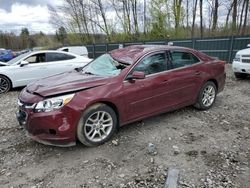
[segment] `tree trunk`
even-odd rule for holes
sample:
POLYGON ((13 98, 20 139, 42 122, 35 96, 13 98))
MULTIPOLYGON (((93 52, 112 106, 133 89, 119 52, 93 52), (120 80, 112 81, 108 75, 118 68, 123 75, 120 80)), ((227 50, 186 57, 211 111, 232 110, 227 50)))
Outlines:
POLYGON ((219 5, 218 0, 215 0, 214 8, 213 15, 212 31, 212 35, 215 35, 215 31, 217 26, 218 14, 218 9, 219 5))
POLYGON ((189 26, 189 0, 186 0, 186 28, 190 27, 189 26))
POLYGON ((192 25, 191 36, 193 39, 194 35, 194 28, 195 24, 196 14, 197 4, 198 0, 195 0, 193 7, 193 12, 192 25))
POLYGON ((228 28, 229 17, 233 7, 233 3, 231 3, 230 8, 229 7, 228 12, 226 18, 226 23, 225 27, 228 28))
POLYGON ((102 18, 104 23, 105 32, 107 36, 108 41, 110 42, 111 41, 110 37, 109 30, 107 23, 105 12, 103 8, 103 6, 101 0, 98 0, 98 7, 102 18))
POLYGON ((182 0, 174 0, 174 13, 175 25, 175 29, 178 29, 180 25, 181 14, 181 10, 182 0))
POLYGON ((236 33, 237 23, 236 25, 237 13, 237 0, 233 0, 233 7, 232 22, 232 33, 235 34, 236 33))
POLYGON ((143 9, 144 13, 143 11, 143 21, 144 29, 143 27, 144 33, 144 35, 146 35, 146 31, 147 33, 146 28, 146 23, 147 25, 146 16, 146 0, 144 0, 143 9))
POLYGON ((203 5, 203 0, 200 0, 200 37, 203 38, 203 7, 202 9, 203 5))
POLYGON ((244 0, 243 3, 242 7, 241 8, 240 21, 239 22, 238 33, 242 32, 241 31, 242 26, 243 16, 245 6, 246 0, 244 0))
POLYGON ((246 31, 247 19, 248 21, 247 17, 248 19, 249 5, 249 0, 245 0, 246 4, 245 8, 245 12, 244 21, 241 34, 245 34, 246 31))
POLYGON ((131 34, 131 26, 130 11, 130 2, 127 0, 123 0, 124 6, 125 11, 126 23, 128 27, 127 26, 128 30, 128 33, 131 34))
POLYGON ((139 34, 138 22, 137 15, 138 15, 137 8, 137 0, 129 0, 131 1, 132 11, 133 18, 134 26, 135 35, 138 36, 139 34))

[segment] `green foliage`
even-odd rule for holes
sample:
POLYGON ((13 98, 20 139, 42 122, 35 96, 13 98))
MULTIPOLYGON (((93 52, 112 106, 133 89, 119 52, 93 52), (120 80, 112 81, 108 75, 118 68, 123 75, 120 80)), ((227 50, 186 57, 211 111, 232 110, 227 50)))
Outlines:
POLYGON ((157 39, 161 38, 165 38, 166 34, 167 22, 168 9, 166 0, 152 0, 149 9, 151 17, 151 18, 149 26, 149 30, 150 36, 157 39))
POLYGON ((67 33, 64 27, 61 26, 56 32, 56 37, 58 41, 62 43, 62 45, 64 45, 67 37, 67 33))
POLYGON ((22 27, 20 36, 23 37, 28 37, 29 36, 29 32, 27 28, 23 28, 22 27))

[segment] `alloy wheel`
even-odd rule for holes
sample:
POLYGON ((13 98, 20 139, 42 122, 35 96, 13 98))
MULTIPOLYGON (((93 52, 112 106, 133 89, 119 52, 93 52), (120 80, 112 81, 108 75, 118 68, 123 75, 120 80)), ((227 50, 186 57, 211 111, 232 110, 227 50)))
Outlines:
POLYGON ((86 136, 90 141, 95 142, 99 142, 103 140, 108 137, 112 130, 113 124, 113 120, 111 116, 108 112, 104 111, 98 111, 96 112, 95 112, 89 116, 85 123, 84 130, 86 136))
POLYGON ((208 86, 204 89, 202 96, 202 102, 204 106, 208 107, 212 105, 215 99, 215 96, 216 92, 214 87, 210 85, 206 85, 208 86))
POLYGON ((7 80, 4 78, 0 78, 0 93, 4 93, 4 92, 8 91, 9 87, 9 83, 8 80, 7 80))

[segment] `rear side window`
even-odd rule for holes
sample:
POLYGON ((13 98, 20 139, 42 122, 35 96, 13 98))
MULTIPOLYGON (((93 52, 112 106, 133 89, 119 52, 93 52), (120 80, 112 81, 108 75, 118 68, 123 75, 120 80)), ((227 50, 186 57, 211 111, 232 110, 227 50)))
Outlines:
POLYGON ((48 53, 47 52, 46 57, 47 62, 60 61, 74 59, 75 57, 71 55, 60 53, 48 53))
POLYGON ((200 61, 197 57, 192 54, 187 52, 173 51, 171 52, 170 53, 170 57, 172 64, 172 68, 177 68, 186 66, 194 64, 200 62, 200 61))
POLYGON ((70 49, 66 48, 61 51, 63 51, 68 52, 69 50, 70 49))

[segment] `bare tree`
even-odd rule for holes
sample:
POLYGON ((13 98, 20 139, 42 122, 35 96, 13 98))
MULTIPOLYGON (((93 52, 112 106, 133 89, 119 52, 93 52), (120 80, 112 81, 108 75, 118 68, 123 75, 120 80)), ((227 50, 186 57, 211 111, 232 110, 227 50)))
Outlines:
POLYGON ((103 0, 90 0, 93 4, 93 8, 94 8, 97 14, 96 20, 95 20, 91 18, 89 19, 93 22, 97 24, 100 28, 107 36, 107 40, 110 41, 111 41, 109 27, 107 22, 106 9, 103 4, 102 1, 103 0), (98 15, 101 16, 102 20, 104 26, 102 26, 102 22, 101 24, 98 16, 98 15))
POLYGON ((250 0, 245 0, 246 4, 245 8, 245 12, 244 21, 242 29, 241 34, 245 34, 246 31, 247 21, 249 21, 248 18, 248 13, 250 12, 249 8, 250 10, 249 1, 250 0))
POLYGON ((196 16, 197 4, 198 0, 194 0, 193 3, 193 10, 192 21, 192 25, 191 36, 193 39, 194 35, 194 29, 196 16))
POLYGON ((218 0, 213 1, 216 3, 214 3, 213 12, 213 16, 212 29, 212 33, 214 36, 215 29, 216 31, 218 16, 218 12, 219 4, 218 0))
POLYGON ((237 22, 236 24, 237 18, 237 3, 238 5, 237 0, 233 0, 233 6, 232 21, 232 33, 235 34, 237 26, 237 22))
POLYGON ((130 0, 131 4, 133 19, 134 31, 137 37, 139 34, 138 19, 138 3, 137 1, 139 0, 130 0))
POLYGON ((181 17, 182 0, 173 0, 173 11, 175 23, 175 29, 178 29, 180 27, 181 17))
POLYGON ((231 3, 230 4, 228 8, 227 16, 226 17, 226 22, 225 27, 228 28, 228 25, 230 14, 232 10, 233 6, 233 2, 231 3))
POLYGON ((188 29, 189 25, 189 0, 186 0, 186 26, 188 29))
POLYGON ((203 38, 203 0, 200 0, 200 37, 203 38))

